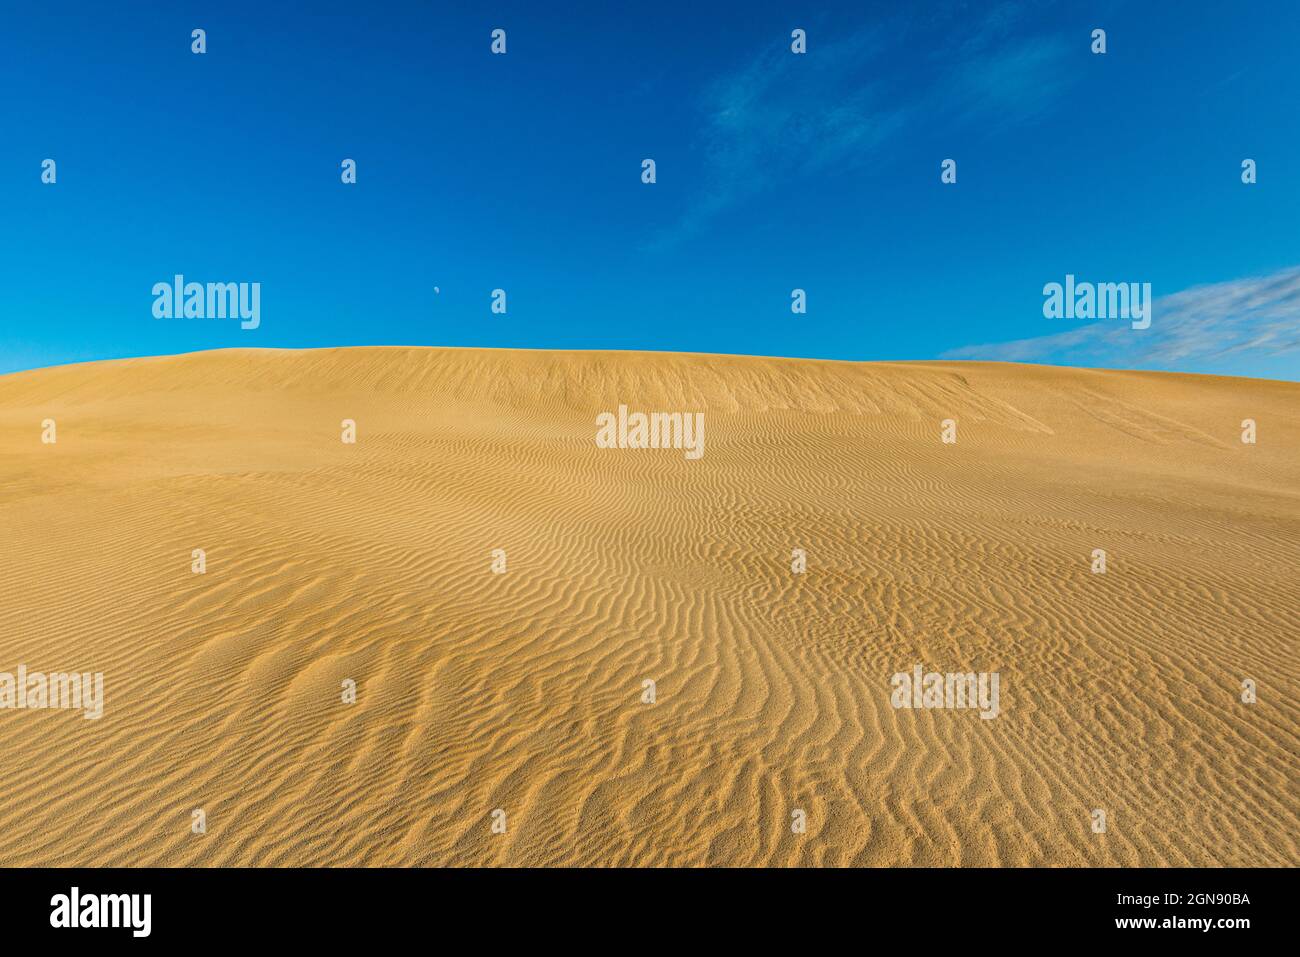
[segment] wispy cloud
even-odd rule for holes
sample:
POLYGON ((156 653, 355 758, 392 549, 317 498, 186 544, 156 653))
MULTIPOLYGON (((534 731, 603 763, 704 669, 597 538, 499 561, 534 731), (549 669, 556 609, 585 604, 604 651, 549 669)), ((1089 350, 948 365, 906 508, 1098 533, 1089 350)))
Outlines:
POLYGON ((901 126, 906 110, 890 107, 882 83, 867 76, 867 65, 880 50, 876 34, 865 31, 833 43, 810 59, 791 54, 783 45, 762 52, 740 70, 717 80, 708 87, 701 100, 703 123, 700 143, 704 157, 704 186, 691 200, 691 206, 675 224, 657 237, 654 246, 665 246, 689 236, 722 211, 782 183, 796 183, 806 176, 834 169, 856 153, 876 147, 901 126))
POLYGON ((953 30, 933 20, 921 26, 898 19, 865 26, 834 40, 832 31, 810 31, 810 53, 794 56, 785 41, 762 50, 739 68, 708 85, 698 102, 702 122, 699 142, 704 158, 703 186, 679 220, 656 237, 651 246, 667 246, 693 234, 720 213, 777 186, 793 186, 813 175, 832 175, 881 153, 908 132, 936 122, 955 124, 1020 121, 1049 105, 1074 74, 1061 66, 1068 49, 1063 39, 1026 33, 1026 3, 1009 1, 989 10, 978 29, 953 30), (929 55, 918 61, 888 60, 901 48, 929 50, 929 55))
POLYGON ((1300 349, 1300 265, 1264 276, 1199 286, 1154 299, 1151 326, 1145 330, 1132 330, 1127 322, 1104 320, 1060 333, 1000 343, 967 346, 947 352, 941 358, 1001 361, 1064 361, 1136 368, 1181 369, 1227 360, 1271 358, 1300 349))

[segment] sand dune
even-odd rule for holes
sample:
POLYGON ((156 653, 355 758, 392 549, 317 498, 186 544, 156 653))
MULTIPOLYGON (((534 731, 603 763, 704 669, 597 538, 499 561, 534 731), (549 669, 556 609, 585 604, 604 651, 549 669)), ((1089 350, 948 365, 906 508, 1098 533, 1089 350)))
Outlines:
POLYGON ((0 709, 0 865, 1298 865, 1300 737, 1300 385, 1259 380, 965 363, 862 364, 718 356, 378 348, 295 352, 240 350, 61 367, 0 377, 0 668, 104 673, 103 718, 62 710, 0 709), (595 416, 618 408, 706 413, 705 453, 596 447, 595 416), (1002 713, 894 708, 891 676, 919 665, 938 671, 998 672, 1002 713), (957 444, 940 442, 940 420, 957 421, 957 444), (357 444, 340 442, 341 420, 356 420, 357 444), (1258 443, 1240 442, 1244 418, 1258 422, 1258 443), (1258 702, 1240 701, 1244 678, 1258 682, 1258 702), (41 443, 44 419, 56 420, 57 443, 41 443), (205 810, 206 834, 191 833, 192 810, 205 810), (1108 552, 1104 576, 1089 567, 1096 548, 1108 552), (206 573, 191 572, 194 548, 206 549, 206 573), (791 571, 794 548, 806 549, 807 572, 791 571), (356 704, 340 700, 344 679, 356 680, 356 704), (1106 833, 1092 832, 1092 810, 1106 810, 1106 833), (656 703, 642 703, 644 679, 656 681, 656 703), (494 548, 507 554, 506 573, 492 572, 494 548), (505 833, 492 833, 493 809, 505 811, 505 833))

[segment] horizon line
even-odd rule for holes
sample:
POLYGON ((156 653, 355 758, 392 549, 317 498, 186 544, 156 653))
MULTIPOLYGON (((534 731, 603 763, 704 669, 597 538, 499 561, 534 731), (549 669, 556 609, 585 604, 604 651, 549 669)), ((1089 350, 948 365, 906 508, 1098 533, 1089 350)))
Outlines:
POLYGON ((571 349, 540 347, 476 346, 392 343, 296 347, 270 346, 226 346, 177 352, 73 360, 0 372, 0 378, 63 368, 111 363, 182 358, 227 352, 273 352, 296 353, 362 350, 379 350, 543 353, 577 355, 591 354, 676 356, 707 358, 754 359, 781 361, 865 365, 1018 366, 1033 368, 1169 376, 1187 376, 1300 385, 1300 380, 1189 371, 1048 363, 1001 359, 858 359, 650 349, 571 349))

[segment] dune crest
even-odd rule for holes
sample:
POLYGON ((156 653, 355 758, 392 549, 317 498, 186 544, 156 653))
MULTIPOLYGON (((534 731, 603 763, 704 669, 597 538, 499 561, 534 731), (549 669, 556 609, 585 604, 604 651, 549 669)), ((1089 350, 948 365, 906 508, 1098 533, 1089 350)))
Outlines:
POLYGON ((74 710, 0 708, 0 864, 25 865, 1298 865, 1300 702, 1295 652, 1300 612, 1300 385, 1276 381, 975 363, 864 363, 653 353, 361 348, 303 351, 239 350, 84 364, 0 376, 0 671, 103 673, 103 717, 90 721, 74 710), (704 452, 597 446, 597 415, 620 407, 704 415, 704 452), (994 709, 891 705, 891 678, 922 672, 997 675, 994 709), (1241 443, 1242 420, 1257 422, 1257 443, 1241 443), (57 423, 57 442, 41 442, 44 420, 57 423), (1255 703, 1241 701, 1244 679, 1259 687, 1255 703), (1106 573, 1092 572, 1095 549, 1106 551, 1106 573), (955 444, 940 441, 943 420, 954 422, 955 444), (193 811, 203 810, 207 833, 192 833, 193 811))

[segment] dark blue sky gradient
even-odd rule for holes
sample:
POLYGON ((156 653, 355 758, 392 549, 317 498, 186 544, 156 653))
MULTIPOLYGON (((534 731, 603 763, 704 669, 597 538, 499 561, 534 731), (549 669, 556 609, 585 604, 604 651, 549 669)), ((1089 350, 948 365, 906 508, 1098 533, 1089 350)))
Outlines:
MULTIPOLYGON (((807 4, 263 3, 6 4, 0 38, 4 146, 0 151, 0 371, 90 359, 220 348, 390 344, 672 350, 867 359, 928 359, 968 345, 1047 336, 1082 324, 1043 318, 1042 286, 1071 272, 1087 280, 1151 282, 1156 295, 1268 274, 1300 264, 1299 5, 1156 2, 807 4), (150 288, 178 272, 195 281, 260 281, 262 327, 242 332, 236 322, 153 319, 150 288), (492 28, 508 30, 508 54, 489 54, 492 28), (808 315, 790 314, 792 288, 808 290, 808 315), (808 30, 808 54, 789 53, 792 28, 808 30), (1259 184, 1240 183, 1242 158, 1258 160, 1259 184), (1089 32, 1107 29, 1109 53, 1091 55, 1089 32), (958 160, 958 184, 940 184, 939 162, 958 160), (341 185, 339 163, 357 159, 358 184, 341 185), (57 160, 58 184, 40 184, 40 161, 57 160), (642 158, 658 161, 658 184, 640 183, 642 158), (492 288, 508 291, 507 315, 490 313, 492 288), (207 29, 208 53, 190 53, 192 28, 207 29)), ((1265 349, 1166 362, 1190 370, 1300 378, 1297 354, 1265 349)), ((1043 355, 1045 361, 1098 364, 1084 347, 1043 355)), ((1111 365, 1162 365, 1137 353, 1104 357, 1111 365)))

